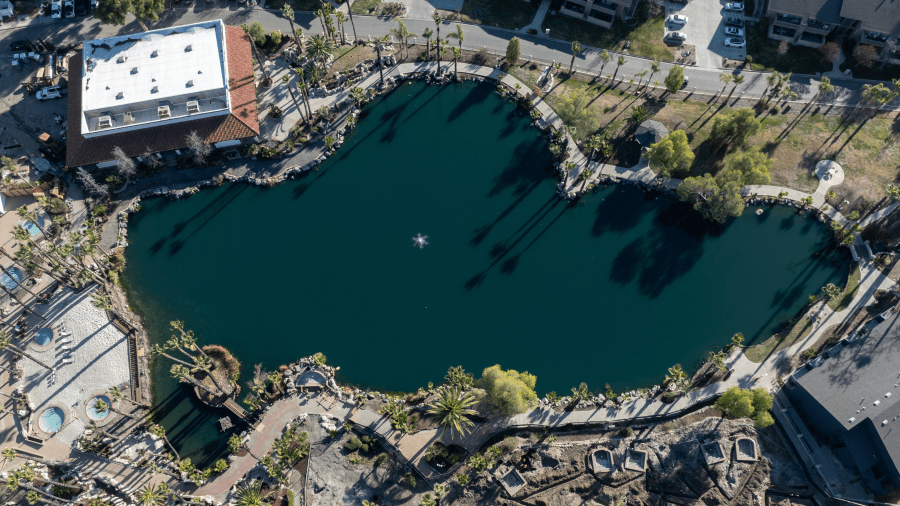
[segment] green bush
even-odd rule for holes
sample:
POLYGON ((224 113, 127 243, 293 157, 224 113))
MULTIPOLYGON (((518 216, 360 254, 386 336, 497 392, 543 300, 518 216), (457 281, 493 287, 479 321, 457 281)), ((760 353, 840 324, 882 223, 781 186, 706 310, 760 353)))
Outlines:
POLYGON ((758 388, 751 390, 745 390, 738 387, 731 387, 717 399, 715 406, 729 416, 735 418, 752 418, 758 428, 763 428, 773 424, 772 416, 767 412, 772 409, 773 402, 771 394, 762 388, 758 388))
POLYGON ((478 386, 486 391, 487 399, 500 413, 508 416, 522 412, 537 403, 537 396, 534 390, 537 378, 527 372, 520 373, 514 370, 502 371, 500 364, 484 369, 482 376, 478 381, 478 386))
POLYGON ((377 445, 377 441, 365 435, 360 438, 354 436, 349 441, 344 444, 344 449, 348 452, 354 452, 358 450, 364 452, 368 452, 374 449, 377 445))
POLYGON ((624 437, 629 437, 633 436, 633 431, 630 427, 626 427, 624 428, 623 428, 618 432, 619 436, 624 437))

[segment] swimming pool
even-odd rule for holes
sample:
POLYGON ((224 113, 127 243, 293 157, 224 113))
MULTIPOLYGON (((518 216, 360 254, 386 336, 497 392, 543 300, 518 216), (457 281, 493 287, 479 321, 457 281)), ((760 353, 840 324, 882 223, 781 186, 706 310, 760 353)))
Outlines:
POLYGON ((50 433, 58 432, 62 426, 65 419, 65 414, 61 408, 54 406, 43 411, 39 418, 39 426, 42 431, 50 433))
POLYGON ((44 217, 39 215, 38 218, 38 223, 36 226, 32 221, 26 220, 22 226, 28 231, 31 236, 35 236, 41 233, 41 227, 43 227, 45 223, 44 217))
POLYGON ((53 329, 44 327, 46 328, 39 328, 35 333, 35 343, 40 346, 46 346, 50 344, 54 336, 53 329))
POLYGON ((86 413, 89 419, 95 421, 102 421, 109 417, 111 413, 110 407, 111 405, 111 399, 105 395, 99 395, 92 398, 87 404, 86 409, 86 413), (99 412, 96 408, 97 401, 103 401, 107 406, 105 410, 99 412))
POLYGON ((4 273, 0 274, 0 283, 5 288, 11 292, 15 291, 20 287, 17 283, 21 282, 23 278, 21 270, 16 267, 12 266, 5 269, 10 274, 4 273))

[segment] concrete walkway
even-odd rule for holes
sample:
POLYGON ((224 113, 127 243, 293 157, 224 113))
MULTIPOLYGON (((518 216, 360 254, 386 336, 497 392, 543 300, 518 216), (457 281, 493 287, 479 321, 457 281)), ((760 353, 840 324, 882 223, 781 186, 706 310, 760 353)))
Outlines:
POLYGON ((530 29, 535 30, 539 35, 543 35, 542 29, 541 27, 544 19, 549 11, 550 5, 550 0, 543 0, 540 5, 531 23, 528 25, 519 29, 522 32, 526 32, 530 29))

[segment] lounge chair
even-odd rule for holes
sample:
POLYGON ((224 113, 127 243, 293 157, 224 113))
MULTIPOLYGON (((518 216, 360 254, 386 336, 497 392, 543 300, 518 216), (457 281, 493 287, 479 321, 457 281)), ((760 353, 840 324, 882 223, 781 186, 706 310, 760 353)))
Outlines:
POLYGON ((74 359, 70 358, 65 358, 60 362, 63 364, 70 364, 74 362, 74 359))
POLYGON ((57 348, 57 351, 64 351, 71 350, 72 347, 69 345, 64 345, 57 348))
POLYGON ((60 336, 65 337, 66 337, 71 335, 71 332, 60 332, 60 336))
POLYGON ((59 340, 57 344, 62 345, 70 343, 72 343, 72 339, 70 339, 66 338, 66 339, 59 340))

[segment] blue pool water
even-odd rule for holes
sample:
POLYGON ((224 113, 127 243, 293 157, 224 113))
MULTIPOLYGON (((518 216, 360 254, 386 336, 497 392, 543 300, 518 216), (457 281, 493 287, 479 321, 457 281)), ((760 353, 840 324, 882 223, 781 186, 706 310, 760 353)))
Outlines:
POLYGON ((0 284, 9 291, 14 292, 20 287, 16 282, 21 282, 23 278, 21 270, 14 266, 6 269, 9 274, 4 273, 0 274, 0 284))
POLYGON ((51 342, 53 337, 53 333, 52 329, 48 328, 39 328, 35 333, 35 343, 41 346, 47 346, 51 342))
POLYGON ((35 236, 41 233, 41 227, 43 227, 45 223, 44 216, 38 216, 38 225, 36 225, 30 221, 25 221, 23 227, 28 231, 31 236, 35 236))
POLYGON ((109 397, 105 395, 100 395, 91 399, 88 403, 86 410, 88 418, 95 421, 100 421, 106 419, 110 415, 111 411, 108 407, 103 411, 97 411, 95 406, 98 400, 103 400, 108 406, 112 404, 109 397))
POLYGON ((39 426, 42 431, 49 433, 58 432, 62 426, 65 416, 65 415, 62 409, 58 407, 52 407, 47 409, 40 415, 39 422, 39 426))

